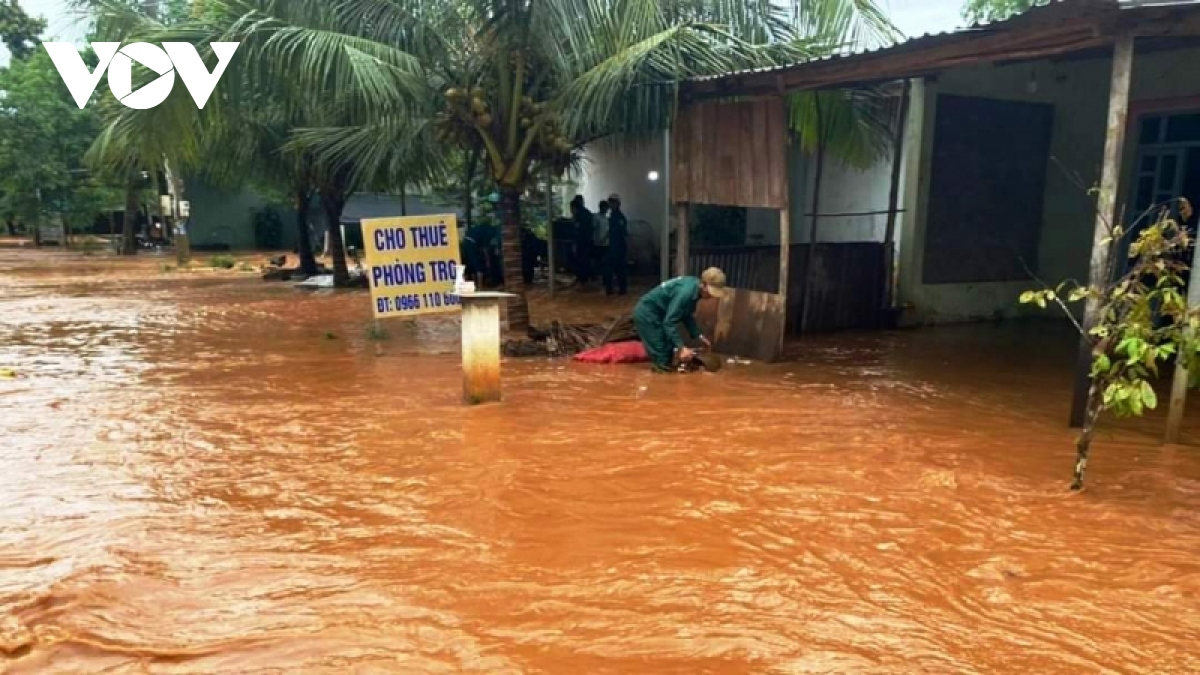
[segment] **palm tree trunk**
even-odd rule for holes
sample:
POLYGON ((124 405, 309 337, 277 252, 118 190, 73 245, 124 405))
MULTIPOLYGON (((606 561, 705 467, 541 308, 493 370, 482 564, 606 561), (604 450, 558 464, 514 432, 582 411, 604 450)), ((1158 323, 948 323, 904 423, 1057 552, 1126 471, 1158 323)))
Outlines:
POLYGON ((160 223, 163 241, 167 240, 170 226, 166 212, 163 206, 163 180, 160 176, 159 172, 156 167, 153 171, 153 177, 154 193, 157 201, 156 208, 160 219, 160 223))
POLYGON ((332 259, 334 282, 335 286, 346 286, 349 281, 349 275, 341 229, 340 222, 347 198, 344 192, 335 188, 321 190, 321 201, 327 218, 328 230, 329 252, 332 259))
POLYGON ((119 254, 126 256, 136 255, 136 221, 139 213, 140 203, 136 179, 132 175, 127 183, 125 206, 125 212, 122 233, 122 242, 119 254))
POLYGON ((172 171, 169 160, 164 156, 162 164, 168 190, 172 198, 173 207, 172 211, 173 223, 176 229, 171 234, 175 247, 177 264, 182 268, 190 264, 191 256, 190 236, 187 226, 190 215, 185 218, 181 210, 185 196, 185 185, 180 176, 172 171))
POLYGON ((478 150, 472 149, 468 156, 465 169, 464 194, 465 216, 465 227, 469 230, 473 223, 473 207, 474 198, 473 183, 479 160, 480 154, 478 150))
POLYGON ((522 275, 520 199, 521 193, 520 188, 508 187, 501 187, 500 209, 502 214, 501 250, 504 284, 504 290, 517 296, 509 305, 509 328, 513 330, 524 330, 529 327, 530 315, 522 275))
POLYGON ((826 138, 820 102, 820 93, 818 92, 815 99, 818 136, 816 158, 817 165, 814 181, 814 195, 812 205, 812 218, 807 251, 800 326, 801 334, 807 334, 811 314, 812 294, 816 271, 815 267, 817 244, 818 246, 821 193, 825 160, 826 138))
POLYGON ((312 244, 311 235, 309 231, 309 218, 311 194, 307 185, 296 190, 296 221, 297 249, 301 274, 308 276, 315 276, 318 270, 312 244))

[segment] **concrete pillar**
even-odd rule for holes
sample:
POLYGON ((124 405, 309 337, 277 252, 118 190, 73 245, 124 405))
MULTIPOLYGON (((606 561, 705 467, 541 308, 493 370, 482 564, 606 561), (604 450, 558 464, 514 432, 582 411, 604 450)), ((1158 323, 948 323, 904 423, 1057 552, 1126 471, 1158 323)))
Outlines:
POLYGON ((477 405, 501 401, 500 345, 501 337, 500 310, 515 295, 504 293, 485 292, 462 295, 462 339, 463 398, 466 405, 477 405))

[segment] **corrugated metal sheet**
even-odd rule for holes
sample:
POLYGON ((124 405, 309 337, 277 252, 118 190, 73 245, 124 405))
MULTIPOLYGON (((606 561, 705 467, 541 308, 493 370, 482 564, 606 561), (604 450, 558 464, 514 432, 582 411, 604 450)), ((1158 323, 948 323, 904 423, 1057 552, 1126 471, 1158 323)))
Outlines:
POLYGON ((781 74, 815 64, 893 53, 914 51, 986 35, 1018 30, 1025 25, 1034 26, 1050 23, 1060 19, 1067 19, 1083 11, 1141 10, 1200 5, 1200 0, 1051 0, 1050 2, 1004 20, 979 24, 954 30, 913 37, 896 44, 872 49, 846 50, 799 62, 778 66, 743 70, 721 75, 692 78, 688 83, 711 83, 761 75, 781 74))

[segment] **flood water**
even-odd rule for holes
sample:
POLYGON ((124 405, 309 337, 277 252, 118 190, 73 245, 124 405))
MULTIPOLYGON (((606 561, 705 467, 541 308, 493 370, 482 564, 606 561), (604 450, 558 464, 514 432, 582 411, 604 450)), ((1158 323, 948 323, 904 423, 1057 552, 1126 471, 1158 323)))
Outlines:
MULTIPOLYGON (((1200 673, 1200 448, 1160 448, 1161 416, 1106 429, 1097 442, 1087 492, 1070 494, 1071 434, 1066 428, 1071 336, 1047 325, 987 326, 824 338, 791 347, 795 362, 729 368, 716 375, 653 376, 642 367, 588 367, 547 360, 505 362, 506 404, 470 410, 460 407, 456 325, 447 319, 389 326, 388 340, 368 340, 369 300, 362 294, 310 295, 235 272, 161 273, 158 260, 128 261, 0 249, 0 365, 20 375, 0 382, 0 663, 8 673, 840 673, 1200 673)), ((1185 438, 1200 445, 1200 406, 1193 408, 1185 438)))

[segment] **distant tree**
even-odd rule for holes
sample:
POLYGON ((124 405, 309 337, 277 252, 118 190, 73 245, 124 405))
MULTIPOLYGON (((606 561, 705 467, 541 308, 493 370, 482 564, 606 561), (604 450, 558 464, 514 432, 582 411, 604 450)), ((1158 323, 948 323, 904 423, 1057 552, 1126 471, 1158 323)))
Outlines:
POLYGON ((100 129, 99 117, 90 106, 81 111, 74 103, 47 53, 40 50, 24 59, 16 59, 7 67, 0 70, 0 91, 3 95, 0 110, 0 207, 6 215, 16 215, 25 222, 36 223, 47 213, 59 214, 70 223, 81 224, 89 221, 97 212, 112 207, 114 191, 84 168, 83 157, 100 129))
POLYGON ((1024 12, 1035 6, 1047 4, 1049 0, 967 0, 963 10, 963 17, 972 24, 993 22, 1003 20, 1024 12))
POLYGON ((28 15, 20 5, 19 0, 0 0, 0 37, 8 48, 14 59, 25 59, 31 54, 41 33, 46 29, 46 20, 28 15))

